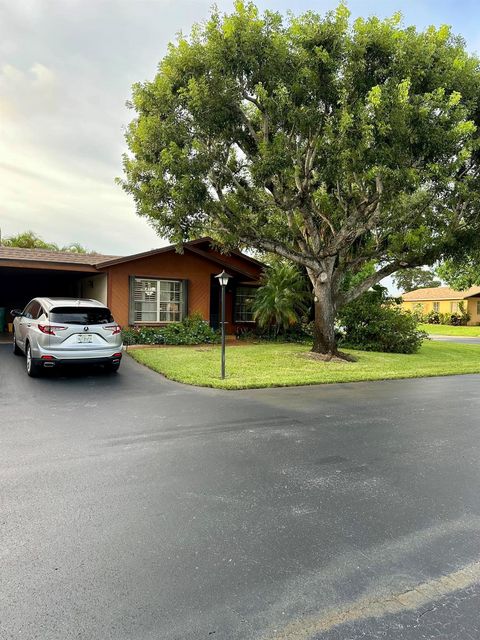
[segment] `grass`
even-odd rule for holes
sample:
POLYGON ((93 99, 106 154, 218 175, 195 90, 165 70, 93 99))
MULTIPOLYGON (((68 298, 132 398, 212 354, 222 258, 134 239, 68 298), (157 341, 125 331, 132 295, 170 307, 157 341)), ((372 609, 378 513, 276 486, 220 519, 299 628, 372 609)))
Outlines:
POLYGON ((441 325, 419 324, 419 328, 430 334, 450 336, 461 336, 480 337, 480 326, 457 326, 441 325))
POLYGON ((227 347, 226 365, 227 377, 222 381, 219 374, 220 360, 220 346, 166 347, 130 350, 132 358, 172 380, 194 385, 228 389, 255 388, 345 382, 474 373, 480 373, 480 346, 439 342, 425 342, 417 354, 410 355, 355 351, 347 350, 359 360, 354 363, 333 361, 327 363, 310 359, 304 355, 309 353, 307 345, 291 344, 244 344, 227 347))

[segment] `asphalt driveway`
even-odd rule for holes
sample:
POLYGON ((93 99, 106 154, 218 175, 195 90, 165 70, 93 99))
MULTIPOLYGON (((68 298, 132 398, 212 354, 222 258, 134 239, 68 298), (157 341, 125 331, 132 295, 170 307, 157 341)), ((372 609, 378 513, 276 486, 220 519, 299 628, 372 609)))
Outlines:
POLYGON ((228 392, 193 388, 171 383, 126 358, 118 376, 89 371, 34 380, 25 376, 23 358, 14 357, 6 344, 0 347, 0 638, 110 640, 229 640, 395 638, 479 638, 480 593, 480 375, 283 389, 228 392))

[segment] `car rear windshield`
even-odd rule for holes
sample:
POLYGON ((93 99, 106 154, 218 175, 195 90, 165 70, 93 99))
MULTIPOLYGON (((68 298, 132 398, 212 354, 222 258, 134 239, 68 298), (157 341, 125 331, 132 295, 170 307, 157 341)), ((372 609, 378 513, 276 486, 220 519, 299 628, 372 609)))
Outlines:
POLYGON ((110 310, 106 308, 88 307, 58 307, 51 310, 49 314, 50 320, 52 323, 83 325, 102 324, 107 324, 114 321, 110 310))

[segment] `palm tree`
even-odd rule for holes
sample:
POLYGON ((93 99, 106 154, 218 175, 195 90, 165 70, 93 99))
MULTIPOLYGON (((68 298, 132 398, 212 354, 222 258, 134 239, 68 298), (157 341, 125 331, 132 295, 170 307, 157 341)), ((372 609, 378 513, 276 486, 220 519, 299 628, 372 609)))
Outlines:
POLYGON ((310 294, 307 288, 306 280, 297 267, 290 263, 276 261, 265 273, 262 278, 262 282, 256 293, 252 308, 253 308, 254 318, 260 327, 268 327, 273 326, 276 334, 299 322, 299 317, 307 311, 310 294))
POLYGON ((34 232, 29 230, 10 237, 5 238, 1 244, 8 247, 26 248, 31 249, 35 248, 38 249, 45 249, 53 251, 58 251, 59 249, 56 244, 46 242, 34 232))
POLYGON ((80 254, 84 254, 88 253, 85 247, 84 248, 81 244, 74 242, 76 243, 71 243, 63 247, 61 250, 67 252, 80 254))
POLYGON ((40 236, 31 230, 27 230, 27 231, 19 233, 17 235, 6 238, 2 241, 0 240, 0 245, 10 247, 33 249, 44 249, 52 251, 60 251, 72 253, 84 254, 88 252, 83 246, 75 242, 60 248, 57 244, 44 241, 40 236))

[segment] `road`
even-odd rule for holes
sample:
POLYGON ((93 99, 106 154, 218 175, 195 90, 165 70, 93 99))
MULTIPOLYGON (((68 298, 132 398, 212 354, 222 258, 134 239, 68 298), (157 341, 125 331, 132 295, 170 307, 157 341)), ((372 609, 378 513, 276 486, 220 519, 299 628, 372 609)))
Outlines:
POLYGON ((431 340, 437 341, 448 342, 454 342, 468 344, 480 344, 480 337, 468 336, 452 336, 444 335, 430 334, 429 336, 431 340))
POLYGON ((0 345, 0 639, 99 640, 305 640, 478 638, 480 597, 480 375, 283 389, 230 392, 193 388, 169 382, 126 357, 118 376, 83 371, 31 380, 24 373, 24 360, 11 354, 9 345, 0 345))

